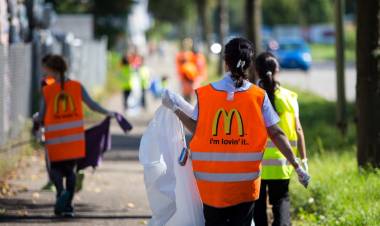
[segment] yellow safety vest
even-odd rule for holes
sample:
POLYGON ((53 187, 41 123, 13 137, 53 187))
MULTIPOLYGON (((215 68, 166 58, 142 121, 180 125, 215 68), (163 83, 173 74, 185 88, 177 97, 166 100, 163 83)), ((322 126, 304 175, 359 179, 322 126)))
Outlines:
POLYGON ((141 82, 141 85, 143 89, 148 89, 150 84, 150 73, 149 69, 145 66, 141 66, 139 70, 139 74, 141 82))
MULTIPOLYGON (((279 115, 280 119, 279 126, 284 132, 288 138, 292 147, 294 153, 298 156, 297 143, 297 138, 295 116, 295 110, 292 104, 297 101, 298 94, 282 87, 278 87, 275 92, 275 104, 276 110, 279 115)), ((272 141, 268 138, 267 146, 265 150, 263 158, 263 162, 262 179, 289 179, 293 171, 293 168, 282 153, 277 149, 272 141)))
POLYGON ((121 85, 123 90, 132 90, 132 84, 133 74, 133 70, 131 66, 122 66, 121 71, 121 77, 120 75, 121 85))

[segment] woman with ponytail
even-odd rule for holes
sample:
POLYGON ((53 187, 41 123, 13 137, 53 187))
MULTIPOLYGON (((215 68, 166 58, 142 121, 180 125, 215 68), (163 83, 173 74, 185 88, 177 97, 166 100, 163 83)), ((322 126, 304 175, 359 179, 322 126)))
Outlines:
POLYGON ((163 93, 163 105, 175 112, 184 125, 194 134, 190 144, 192 164, 198 187, 204 207, 205 226, 250 226, 252 222, 254 205, 259 196, 260 188, 261 161, 266 144, 268 134, 298 173, 300 182, 306 187, 310 178, 306 172, 297 163, 288 140, 283 132, 277 125, 279 118, 273 108, 265 91, 248 81, 249 73, 254 68, 254 48, 251 42, 243 38, 234 38, 226 44, 224 52, 224 60, 226 73, 222 79, 200 88, 196 90, 197 96, 197 104, 192 114, 187 111, 180 96, 167 90, 163 93))
MULTIPOLYGON (((268 140, 262 163, 263 167, 262 170, 260 195, 255 205, 254 214, 255 225, 260 226, 268 226, 267 212, 267 196, 269 196, 269 200, 272 205, 273 216, 274 220, 272 225, 277 226, 286 226, 291 225, 290 217, 289 184, 290 177, 293 169, 286 158, 276 146, 272 140, 268 140)), ((290 142, 294 155, 302 157, 301 164, 305 171, 308 172, 305 143, 303 131, 299 118, 299 110, 296 93, 282 87, 277 80, 279 69, 279 64, 274 55, 268 52, 264 52, 258 56, 255 62, 257 76, 259 80, 258 83, 266 92, 273 106, 280 118, 279 126, 285 133, 290 142)))
POLYGON ((76 180, 76 176, 75 171, 77 159, 85 157, 85 148, 83 115, 82 102, 85 102, 90 109, 99 113, 106 115, 114 116, 115 113, 108 111, 92 100, 83 86, 77 81, 71 80, 67 78, 66 74, 68 67, 63 57, 59 55, 48 55, 42 59, 43 70, 45 75, 54 78, 55 82, 42 88, 42 93, 40 101, 39 118, 40 124, 44 126, 45 146, 47 153, 50 171, 49 175, 56 189, 56 202, 54 212, 56 215, 73 216, 74 212, 72 201, 74 196, 76 180), (64 187, 63 180, 66 177, 66 183, 64 187))

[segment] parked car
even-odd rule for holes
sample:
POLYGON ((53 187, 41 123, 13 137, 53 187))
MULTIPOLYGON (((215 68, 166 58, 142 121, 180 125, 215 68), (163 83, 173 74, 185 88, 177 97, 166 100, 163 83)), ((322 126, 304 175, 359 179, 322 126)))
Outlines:
POLYGON ((300 69, 306 71, 310 68, 312 61, 309 45, 302 39, 282 39, 277 41, 273 40, 267 41, 267 49, 276 55, 282 68, 295 69, 300 69))

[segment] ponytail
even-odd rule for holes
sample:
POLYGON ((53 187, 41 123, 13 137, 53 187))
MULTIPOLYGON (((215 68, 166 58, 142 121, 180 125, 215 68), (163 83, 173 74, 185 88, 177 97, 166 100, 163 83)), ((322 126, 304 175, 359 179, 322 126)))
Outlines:
POLYGON ((275 100, 275 92, 276 88, 279 83, 274 78, 274 76, 277 71, 279 67, 278 61, 277 60, 274 55, 269 52, 265 52, 260 54, 257 58, 255 62, 256 70, 260 79, 259 86, 265 90, 273 107, 276 111, 275 100))
POLYGON ((238 88, 243 86, 244 80, 248 79, 250 69, 254 62, 254 51, 253 44, 249 40, 242 38, 234 38, 226 44, 225 49, 225 53, 224 51, 225 56, 224 58, 226 63, 230 70, 232 79, 235 81, 235 87, 238 88))

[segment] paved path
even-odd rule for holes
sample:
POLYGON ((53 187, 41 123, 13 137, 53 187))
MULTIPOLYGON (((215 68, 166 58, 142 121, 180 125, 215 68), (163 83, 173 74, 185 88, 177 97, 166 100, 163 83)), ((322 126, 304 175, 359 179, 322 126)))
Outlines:
MULTIPOLYGON (((91 169, 86 171, 86 176, 83 190, 75 197, 76 215, 74 219, 67 220, 54 218, 52 211, 54 200, 54 192, 41 192, 40 189, 46 181, 46 174, 44 169, 43 158, 35 156, 28 160, 29 166, 23 175, 12 183, 18 186, 27 188, 27 191, 22 192, 15 197, 0 199, 0 207, 5 213, 0 217, 0 221, 8 225, 48 224, 67 225, 129 225, 133 226, 142 225, 146 225, 150 216, 150 212, 145 192, 142 167, 138 162, 138 149, 141 136, 151 116, 151 113, 145 113, 131 120, 135 127, 132 133, 124 135, 116 125, 112 126, 112 137, 113 145, 112 150, 105 155, 104 163, 93 174, 91 169)), ((111 102, 115 102, 120 99, 117 95, 111 102)))
MULTIPOLYGON (((51 224, 58 225, 96 226, 113 225, 125 225, 132 226, 147 225, 151 214, 146 195, 143 178, 143 169, 138 160, 138 150, 141 137, 159 103, 150 97, 148 101, 150 107, 147 111, 143 111, 128 117, 134 126, 133 132, 124 136, 114 121, 112 128, 112 150, 106 153, 105 158, 101 166, 93 173, 91 169, 87 170, 83 190, 75 196, 76 217, 72 219, 61 219, 53 216, 53 207, 55 194, 51 192, 41 192, 40 189, 47 181, 42 151, 26 160, 23 169, 19 171, 19 177, 10 182, 22 191, 15 196, 7 198, 0 198, 0 223, 4 225, 47 225, 51 224)), ((170 55, 166 57, 151 57, 147 62, 154 70, 154 77, 158 78, 165 74, 169 76, 175 75, 174 56, 170 55)), ((116 95, 105 104, 110 109, 121 111, 121 96, 116 95)), ((175 78, 169 79, 170 87, 174 87, 178 84, 175 78)))

